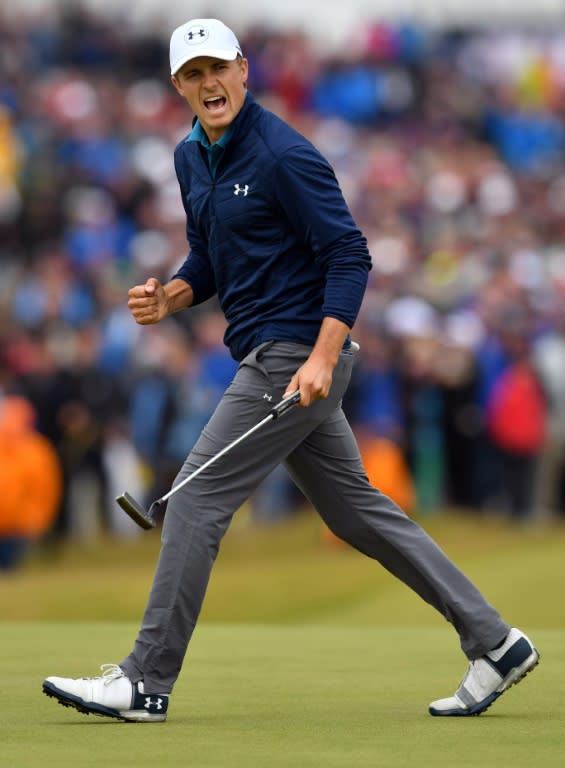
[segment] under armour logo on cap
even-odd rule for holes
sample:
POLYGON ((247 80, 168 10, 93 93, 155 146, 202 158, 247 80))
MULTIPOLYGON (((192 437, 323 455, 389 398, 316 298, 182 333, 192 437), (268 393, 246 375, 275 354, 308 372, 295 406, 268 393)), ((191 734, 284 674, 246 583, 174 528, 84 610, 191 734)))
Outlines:
POLYGON ((208 57, 231 61, 235 60, 238 55, 243 56, 238 40, 230 28, 217 19, 194 19, 175 29, 171 37, 170 46, 170 56, 171 74, 175 75, 185 63, 197 57, 208 57))
POLYGON ((208 30, 203 27, 199 26, 195 27, 192 27, 186 32, 185 39, 188 44, 198 44, 204 42, 209 36, 208 30))

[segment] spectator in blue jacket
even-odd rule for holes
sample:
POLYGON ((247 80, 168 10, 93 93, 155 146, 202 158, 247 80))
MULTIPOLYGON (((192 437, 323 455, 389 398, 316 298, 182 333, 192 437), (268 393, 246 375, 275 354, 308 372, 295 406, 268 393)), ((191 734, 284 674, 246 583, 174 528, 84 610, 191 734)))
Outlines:
POLYGON ((234 33, 217 19, 195 19, 175 29, 170 44, 171 82, 196 115, 189 135, 175 149, 175 165, 186 215, 190 252, 178 272, 164 286, 155 276, 130 289, 128 306, 138 324, 147 325, 216 296, 227 321, 224 341, 239 364, 236 374, 178 474, 176 485, 267 414, 275 403, 299 390, 300 406, 251 436, 170 497, 163 525, 161 554, 142 625, 131 654, 118 664, 103 665, 102 677, 76 680, 50 676, 44 683, 44 692, 77 709, 129 721, 162 722, 197 619, 220 543, 234 513, 281 461, 330 529, 339 537, 378 561, 440 612, 455 627, 470 667, 455 695, 435 702, 428 709, 432 715, 470 715, 482 713, 503 691, 537 665, 538 653, 525 634, 509 625, 414 521, 368 481, 353 434, 341 408, 357 348, 349 336, 363 297, 371 264, 366 241, 354 222, 330 165, 311 143, 276 116, 259 105, 247 91, 248 66, 234 33))

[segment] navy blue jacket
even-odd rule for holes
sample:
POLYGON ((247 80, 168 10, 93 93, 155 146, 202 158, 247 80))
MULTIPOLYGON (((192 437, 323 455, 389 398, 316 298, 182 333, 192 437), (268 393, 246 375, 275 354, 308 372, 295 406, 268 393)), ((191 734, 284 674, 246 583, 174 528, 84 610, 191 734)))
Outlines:
POLYGON ((234 358, 240 360, 257 345, 269 339, 314 345, 324 315, 337 318, 351 327, 355 321, 363 296, 371 263, 366 241, 354 223, 330 165, 307 140, 279 118, 259 105, 248 93, 244 105, 233 124, 233 131, 213 178, 210 172, 205 150, 198 142, 185 140, 175 148, 175 167, 187 216, 187 233, 191 252, 176 275, 191 285, 196 305, 216 294, 228 324, 224 340, 234 358))

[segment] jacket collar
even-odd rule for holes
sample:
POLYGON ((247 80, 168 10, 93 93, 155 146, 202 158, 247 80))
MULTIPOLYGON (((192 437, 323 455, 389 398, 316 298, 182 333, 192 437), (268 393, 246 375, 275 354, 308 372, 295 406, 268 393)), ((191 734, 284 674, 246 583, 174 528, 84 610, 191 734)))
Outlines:
POLYGON ((243 106, 238 114, 232 124, 234 131, 233 129, 232 139, 237 139, 239 138, 250 129, 254 122, 258 119, 261 108, 257 103, 251 94, 247 91, 243 106))

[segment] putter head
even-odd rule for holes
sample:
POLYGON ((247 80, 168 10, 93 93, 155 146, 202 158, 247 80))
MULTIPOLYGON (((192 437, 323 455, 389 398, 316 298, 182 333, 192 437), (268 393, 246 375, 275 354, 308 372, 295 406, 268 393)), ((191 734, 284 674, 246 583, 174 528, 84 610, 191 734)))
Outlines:
MULTIPOLYGON (((125 493, 117 497, 116 501, 121 508, 142 528, 148 530, 156 527, 156 524, 151 515, 151 509, 148 513, 129 493, 125 492, 125 493)), ((150 508, 152 509, 154 505, 150 508)))

